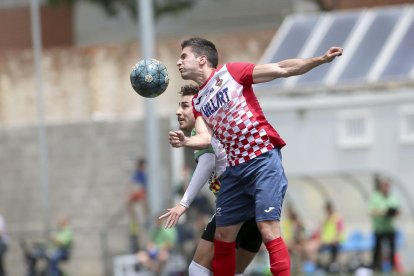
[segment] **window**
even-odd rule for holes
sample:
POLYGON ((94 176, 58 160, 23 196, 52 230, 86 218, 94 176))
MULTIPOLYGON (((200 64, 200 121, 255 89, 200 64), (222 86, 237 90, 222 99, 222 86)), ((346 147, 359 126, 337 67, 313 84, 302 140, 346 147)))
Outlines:
POLYGON ((400 118, 399 122, 400 130, 400 140, 402 144, 414 144, 414 105, 405 105, 407 106, 402 106, 400 113, 400 118))
POLYGON ((345 110, 338 113, 338 117, 339 121, 338 126, 338 143, 340 147, 345 148, 356 148, 367 147, 372 144, 373 136, 373 122, 371 114, 368 110, 362 110, 345 110))

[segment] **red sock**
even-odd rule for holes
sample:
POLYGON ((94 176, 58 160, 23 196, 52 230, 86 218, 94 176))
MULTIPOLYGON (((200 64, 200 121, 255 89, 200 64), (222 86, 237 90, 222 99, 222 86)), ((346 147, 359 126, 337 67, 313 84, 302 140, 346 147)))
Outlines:
POLYGON ((214 256, 212 262, 212 270, 214 276, 234 276, 236 271, 236 242, 226 242, 214 240, 214 256))
POLYGON ((265 243, 265 245, 269 254, 270 264, 270 269, 273 276, 290 276, 290 259, 287 247, 281 237, 279 237, 269 242, 265 243))

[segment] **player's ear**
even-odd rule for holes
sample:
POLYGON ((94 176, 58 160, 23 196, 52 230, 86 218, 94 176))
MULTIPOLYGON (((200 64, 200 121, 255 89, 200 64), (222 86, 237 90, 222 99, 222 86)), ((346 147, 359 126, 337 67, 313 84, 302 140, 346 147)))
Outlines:
POLYGON ((199 64, 202 65, 206 64, 207 62, 207 57, 204 55, 200 55, 199 58, 199 64))

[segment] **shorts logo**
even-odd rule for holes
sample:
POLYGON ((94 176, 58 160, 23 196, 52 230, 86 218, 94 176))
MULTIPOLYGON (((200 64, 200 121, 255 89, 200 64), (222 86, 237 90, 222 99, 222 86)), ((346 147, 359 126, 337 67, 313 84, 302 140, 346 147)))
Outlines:
POLYGON ((274 209, 276 208, 274 207, 269 207, 269 208, 264 210, 264 212, 268 213, 274 209))

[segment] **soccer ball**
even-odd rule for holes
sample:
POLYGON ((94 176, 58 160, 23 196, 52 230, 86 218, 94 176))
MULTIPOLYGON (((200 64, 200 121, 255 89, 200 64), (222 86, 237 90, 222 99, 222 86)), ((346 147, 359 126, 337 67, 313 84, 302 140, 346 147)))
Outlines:
POLYGON ((140 95, 144 97, 151 98, 156 97, 160 95, 165 91, 167 87, 169 82, 169 78, 166 66, 159 61, 155 59, 143 59, 138 62, 133 68, 131 72, 130 77, 131 84, 134 90, 140 95))

